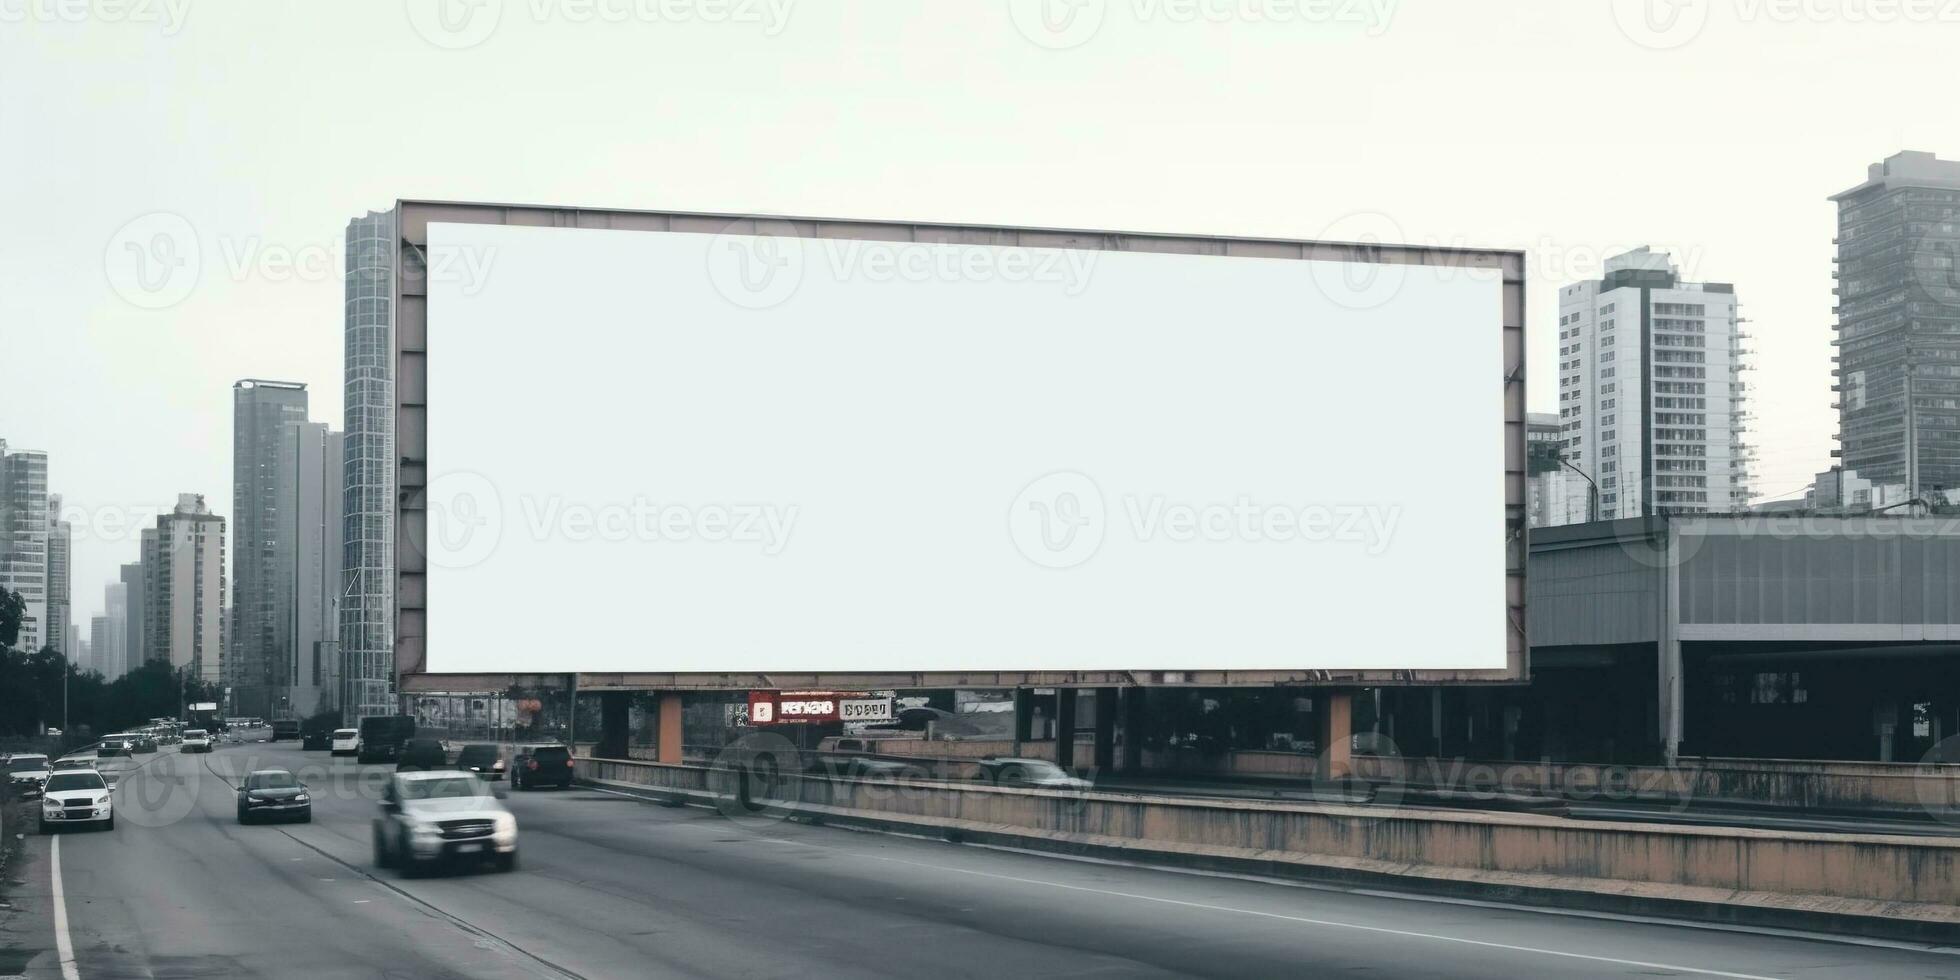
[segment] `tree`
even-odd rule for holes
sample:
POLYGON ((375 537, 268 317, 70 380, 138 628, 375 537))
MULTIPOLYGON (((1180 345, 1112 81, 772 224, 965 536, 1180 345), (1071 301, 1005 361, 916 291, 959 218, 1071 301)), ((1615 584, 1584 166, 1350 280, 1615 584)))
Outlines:
POLYGON ((24 598, 18 591, 8 590, 0 590, 0 648, 13 648, 18 641, 20 629, 25 618, 26 604, 24 598))

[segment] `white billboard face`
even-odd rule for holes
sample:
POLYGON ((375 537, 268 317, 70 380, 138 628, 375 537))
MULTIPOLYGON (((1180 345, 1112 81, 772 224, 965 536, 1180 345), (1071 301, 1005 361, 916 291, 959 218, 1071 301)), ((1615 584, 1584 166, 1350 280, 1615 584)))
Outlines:
POLYGON ((1454 268, 1172 254, 432 223, 428 283, 428 670, 432 672, 851 672, 1179 670, 1504 669, 1507 649, 1501 300, 1499 276, 1454 268))

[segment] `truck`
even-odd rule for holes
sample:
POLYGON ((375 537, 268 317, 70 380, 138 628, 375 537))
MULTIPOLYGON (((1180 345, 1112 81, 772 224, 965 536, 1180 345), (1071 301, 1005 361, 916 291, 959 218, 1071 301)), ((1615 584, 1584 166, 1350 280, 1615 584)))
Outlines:
POLYGON ((359 763, 397 761, 403 746, 415 734, 416 726, 414 718, 407 715, 373 716, 362 718, 359 724, 360 739, 357 759, 359 763))
POLYGON ((300 737, 300 721, 296 719, 275 719, 272 724, 271 741, 275 742, 287 739, 295 739, 300 737))

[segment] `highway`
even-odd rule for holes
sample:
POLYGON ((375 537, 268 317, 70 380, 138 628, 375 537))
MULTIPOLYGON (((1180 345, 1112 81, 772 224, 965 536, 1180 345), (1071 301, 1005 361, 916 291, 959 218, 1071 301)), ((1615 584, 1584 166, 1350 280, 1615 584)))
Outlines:
POLYGON ((480 871, 411 879, 373 868, 368 824, 384 768, 299 750, 293 743, 255 743, 187 757, 170 750, 143 758, 118 780, 116 830, 27 836, 27 862, 12 869, 0 921, 0 977, 474 977, 1187 976, 1584 977, 1960 977, 1960 957, 1950 952, 1517 909, 1163 871, 794 824, 735 821, 703 809, 667 808, 594 788, 510 795, 520 826, 521 867, 508 874, 480 871), (313 823, 238 826, 231 783, 249 769, 276 766, 300 772, 316 796, 313 823))

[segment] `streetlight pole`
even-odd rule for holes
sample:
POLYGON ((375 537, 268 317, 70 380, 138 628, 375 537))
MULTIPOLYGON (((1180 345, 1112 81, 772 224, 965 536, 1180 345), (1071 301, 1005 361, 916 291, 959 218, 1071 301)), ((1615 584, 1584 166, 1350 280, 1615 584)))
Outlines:
POLYGON ((1598 487, 1594 479, 1561 455, 1557 458, 1561 464, 1586 480, 1589 487, 1589 502, 1588 523, 1599 521, 1599 504, 1600 496, 1598 487))

